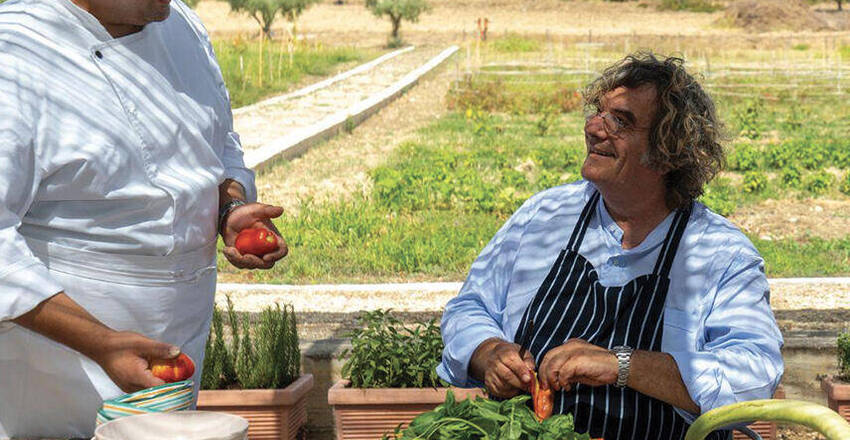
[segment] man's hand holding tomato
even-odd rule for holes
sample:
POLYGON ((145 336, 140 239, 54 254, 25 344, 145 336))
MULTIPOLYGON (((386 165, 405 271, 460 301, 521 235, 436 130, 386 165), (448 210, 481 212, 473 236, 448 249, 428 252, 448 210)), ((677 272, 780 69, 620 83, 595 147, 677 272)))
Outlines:
POLYGON ((288 251, 287 245, 270 219, 279 217, 283 212, 283 208, 259 203, 250 203, 233 209, 224 219, 221 232, 225 247, 222 254, 236 267, 243 269, 268 269, 274 266, 275 262, 287 255, 288 251), (241 231, 253 228, 261 228, 269 231, 275 236, 278 246, 272 251, 261 256, 240 252, 235 245, 238 236, 241 231))
POLYGON ((556 390, 569 391, 577 383, 593 386, 607 385, 616 383, 618 374, 618 362, 616 356, 606 348, 594 345, 580 339, 570 339, 565 343, 548 351, 541 362, 538 374, 544 387, 550 387, 556 390))

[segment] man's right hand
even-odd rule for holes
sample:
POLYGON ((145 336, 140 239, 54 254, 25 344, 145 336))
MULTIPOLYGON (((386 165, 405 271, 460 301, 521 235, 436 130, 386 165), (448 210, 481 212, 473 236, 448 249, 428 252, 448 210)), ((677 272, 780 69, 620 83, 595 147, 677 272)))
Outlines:
POLYGON ((154 376, 150 369, 149 360, 156 359, 172 359, 180 355, 180 349, 172 345, 154 340, 133 332, 115 332, 107 338, 102 348, 98 349, 92 357, 104 370, 113 382, 127 393, 165 384, 163 380, 154 376))
POLYGON ((30 311, 12 320, 16 324, 41 334, 55 341, 74 349, 98 363, 115 383, 125 392, 129 392, 164 384, 162 380, 153 376, 149 368, 148 359, 172 359, 180 354, 179 348, 165 343, 159 342, 136 333, 115 331, 104 325, 63 292, 45 300, 30 311))
POLYGON ((492 396, 503 398, 509 398, 529 390, 535 365, 533 356, 527 350, 522 358, 519 356, 520 345, 497 338, 490 338, 481 343, 475 351, 470 361, 469 370, 472 376, 484 382, 488 392, 492 396))

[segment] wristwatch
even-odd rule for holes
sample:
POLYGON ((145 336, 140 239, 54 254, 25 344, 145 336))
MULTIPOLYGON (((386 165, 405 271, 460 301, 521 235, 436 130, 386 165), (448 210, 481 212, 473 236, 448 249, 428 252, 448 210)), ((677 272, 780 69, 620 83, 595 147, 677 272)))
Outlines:
POLYGON ((630 371, 630 362, 633 351, 633 348, 626 346, 616 346, 611 349, 611 353, 617 357, 618 363, 618 371, 617 380, 615 384, 616 387, 621 388, 625 387, 627 383, 630 371))
POLYGON ((219 233, 223 233, 224 221, 228 214, 238 207, 247 204, 244 200, 234 199, 222 206, 219 211, 218 223, 218 227, 219 233))

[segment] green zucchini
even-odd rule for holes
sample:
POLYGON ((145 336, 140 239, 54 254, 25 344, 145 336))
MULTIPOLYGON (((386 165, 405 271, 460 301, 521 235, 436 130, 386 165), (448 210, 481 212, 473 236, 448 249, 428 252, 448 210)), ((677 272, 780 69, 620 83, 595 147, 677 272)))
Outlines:
POLYGON ((808 402, 783 399, 767 399, 742 402, 728 405, 709 411, 698 418, 691 426, 686 435, 685 440, 702 440, 714 430, 733 424, 758 420, 767 421, 787 422, 806 426, 826 436, 827 440, 850 440, 850 424, 841 416, 827 407, 808 402))

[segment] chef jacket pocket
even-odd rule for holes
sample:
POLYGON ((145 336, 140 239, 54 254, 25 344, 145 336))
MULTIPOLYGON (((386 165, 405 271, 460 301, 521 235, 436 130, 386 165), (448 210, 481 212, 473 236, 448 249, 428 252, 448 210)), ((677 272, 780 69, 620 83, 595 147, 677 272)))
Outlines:
POLYGON ((664 311, 664 325, 662 337, 662 350, 666 352, 681 351, 694 351, 696 347, 698 321, 688 312, 667 307, 664 311))

